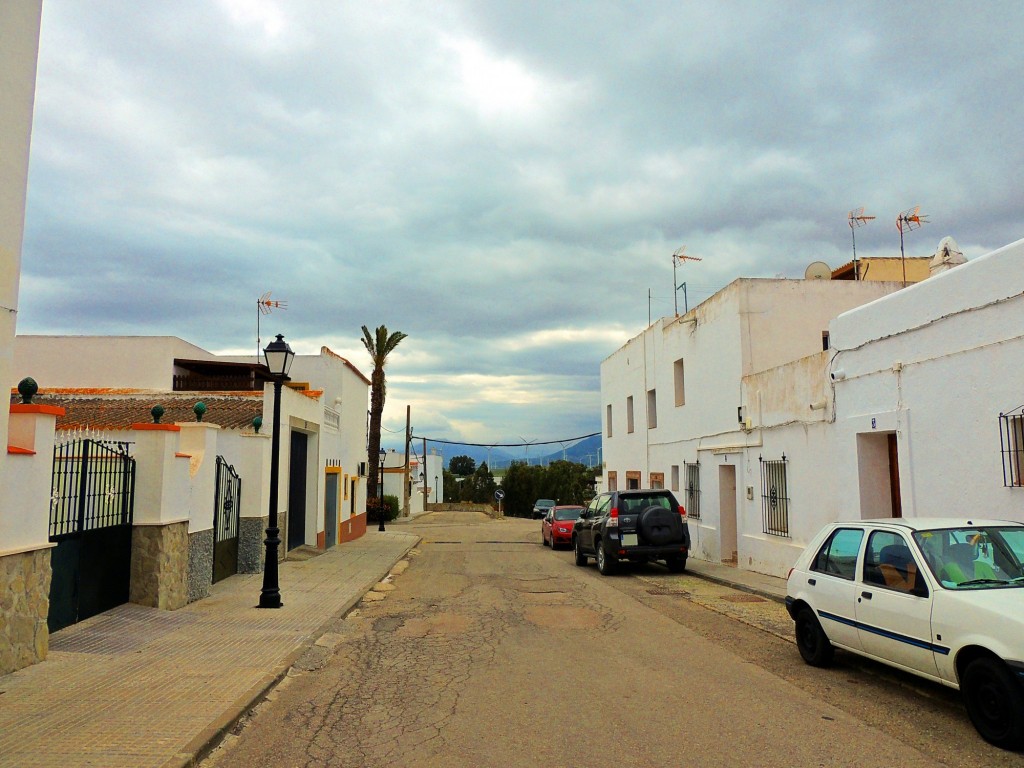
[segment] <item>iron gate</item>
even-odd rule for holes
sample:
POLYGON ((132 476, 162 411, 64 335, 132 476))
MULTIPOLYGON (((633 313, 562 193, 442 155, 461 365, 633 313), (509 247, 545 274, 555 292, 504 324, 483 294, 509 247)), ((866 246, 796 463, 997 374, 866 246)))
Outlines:
POLYGON ((49 541, 57 544, 51 551, 52 570, 48 627, 53 632, 129 601, 130 591, 132 530, 135 478, 135 460, 130 454, 131 443, 88 439, 77 439, 54 447, 49 530, 49 541))
POLYGON ((216 461, 216 480, 214 522, 214 535, 213 584, 237 572, 241 479, 232 466, 228 464, 223 456, 218 455, 216 461))

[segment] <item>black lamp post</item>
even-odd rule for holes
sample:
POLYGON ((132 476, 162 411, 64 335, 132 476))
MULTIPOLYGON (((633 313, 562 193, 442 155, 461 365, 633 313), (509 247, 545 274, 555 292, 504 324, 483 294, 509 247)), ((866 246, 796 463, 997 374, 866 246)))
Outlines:
POLYGON ((282 383, 287 378, 294 353, 279 333, 275 341, 271 342, 264 351, 267 366, 274 380, 273 423, 270 480, 269 518, 267 532, 263 585, 258 608, 280 608, 282 604, 280 594, 278 574, 278 550, 281 542, 277 516, 278 508, 278 481, 280 458, 280 408, 282 383))
POLYGON ((441 503, 441 501, 438 497, 438 475, 435 475, 434 482, 435 480, 435 503, 441 503))
POLYGON ((379 472, 380 470, 379 493, 379 497, 380 503, 378 508, 379 524, 378 531, 385 532, 384 507, 384 464, 387 453, 385 449, 381 448, 379 453, 380 463, 379 472))

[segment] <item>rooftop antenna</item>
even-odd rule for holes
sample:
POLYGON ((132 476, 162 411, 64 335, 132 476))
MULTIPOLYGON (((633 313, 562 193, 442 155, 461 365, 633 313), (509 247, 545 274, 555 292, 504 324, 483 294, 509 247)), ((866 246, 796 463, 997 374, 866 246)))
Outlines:
POLYGON ((685 254, 686 245, 682 245, 672 254, 673 266, 673 276, 674 290, 673 295, 675 316, 678 317, 678 308, 677 297, 678 289, 682 286, 684 293, 684 314, 688 313, 688 302, 686 292, 686 283, 677 284, 676 270, 678 265, 686 261, 702 261, 702 257, 695 257, 685 254))
POLYGON ((848 213, 848 223, 851 229, 851 235, 853 243, 853 263, 855 280, 859 280, 859 272, 856 253, 855 230, 860 227, 875 219, 875 216, 868 216, 864 214, 864 206, 853 210, 848 213))
POLYGON ((903 287, 907 286, 903 235, 905 230, 909 232, 919 228, 924 224, 928 223, 927 216, 920 214, 920 206, 915 206, 914 208, 905 210, 898 215, 896 222, 897 227, 900 233, 901 255, 901 260, 903 272, 903 287))
POLYGON ((261 296, 257 302, 258 307, 257 322, 257 351, 256 360, 258 365, 262 353, 262 349, 260 333, 260 316, 269 314, 274 309, 287 309, 287 302, 283 301, 270 299, 271 293, 270 290, 261 296))

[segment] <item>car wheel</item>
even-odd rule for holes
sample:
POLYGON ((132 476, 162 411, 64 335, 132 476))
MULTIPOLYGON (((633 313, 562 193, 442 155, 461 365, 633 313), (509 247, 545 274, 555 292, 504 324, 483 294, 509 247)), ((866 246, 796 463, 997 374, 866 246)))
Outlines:
POLYGON ((666 561, 669 571, 675 573, 681 573, 685 571, 687 559, 686 557, 678 557, 676 558, 671 558, 666 561))
POLYGON ((606 576, 614 574, 616 570, 616 566, 615 562, 611 557, 607 555, 601 542, 597 542, 595 545, 596 560, 598 569, 601 574, 606 576))
POLYGON ((575 564, 578 566, 586 566, 588 559, 581 549, 578 536, 573 538, 573 543, 575 558, 575 564))
POLYGON ((557 545, 553 535, 552 535, 549 540, 549 545, 550 547, 553 551, 557 549, 557 545))
POLYGON ((1024 747, 1024 688, 1002 661, 990 657, 982 657, 971 662, 964 671, 961 683, 961 690, 970 719, 981 736, 987 741, 998 747, 1010 750, 1016 750, 1024 747))
POLYGON ((834 649, 820 625, 814 612, 808 607, 804 607, 798 612, 795 622, 796 641, 800 654, 807 664, 817 667, 824 667, 830 664, 834 655, 834 649))

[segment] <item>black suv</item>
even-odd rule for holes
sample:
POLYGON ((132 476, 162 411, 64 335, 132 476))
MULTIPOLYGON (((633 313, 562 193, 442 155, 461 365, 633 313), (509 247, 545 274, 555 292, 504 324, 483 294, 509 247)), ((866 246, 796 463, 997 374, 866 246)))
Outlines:
POLYGON ((685 570, 690 541, 685 511, 669 490, 656 489, 616 491, 602 494, 592 500, 575 524, 572 536, 576 565, 585 566, 589 557, 595 557, 600 573, 606 575, 614 573, 620 560, 641 561, 664 560, 671 571, 680 572, 685 570))

